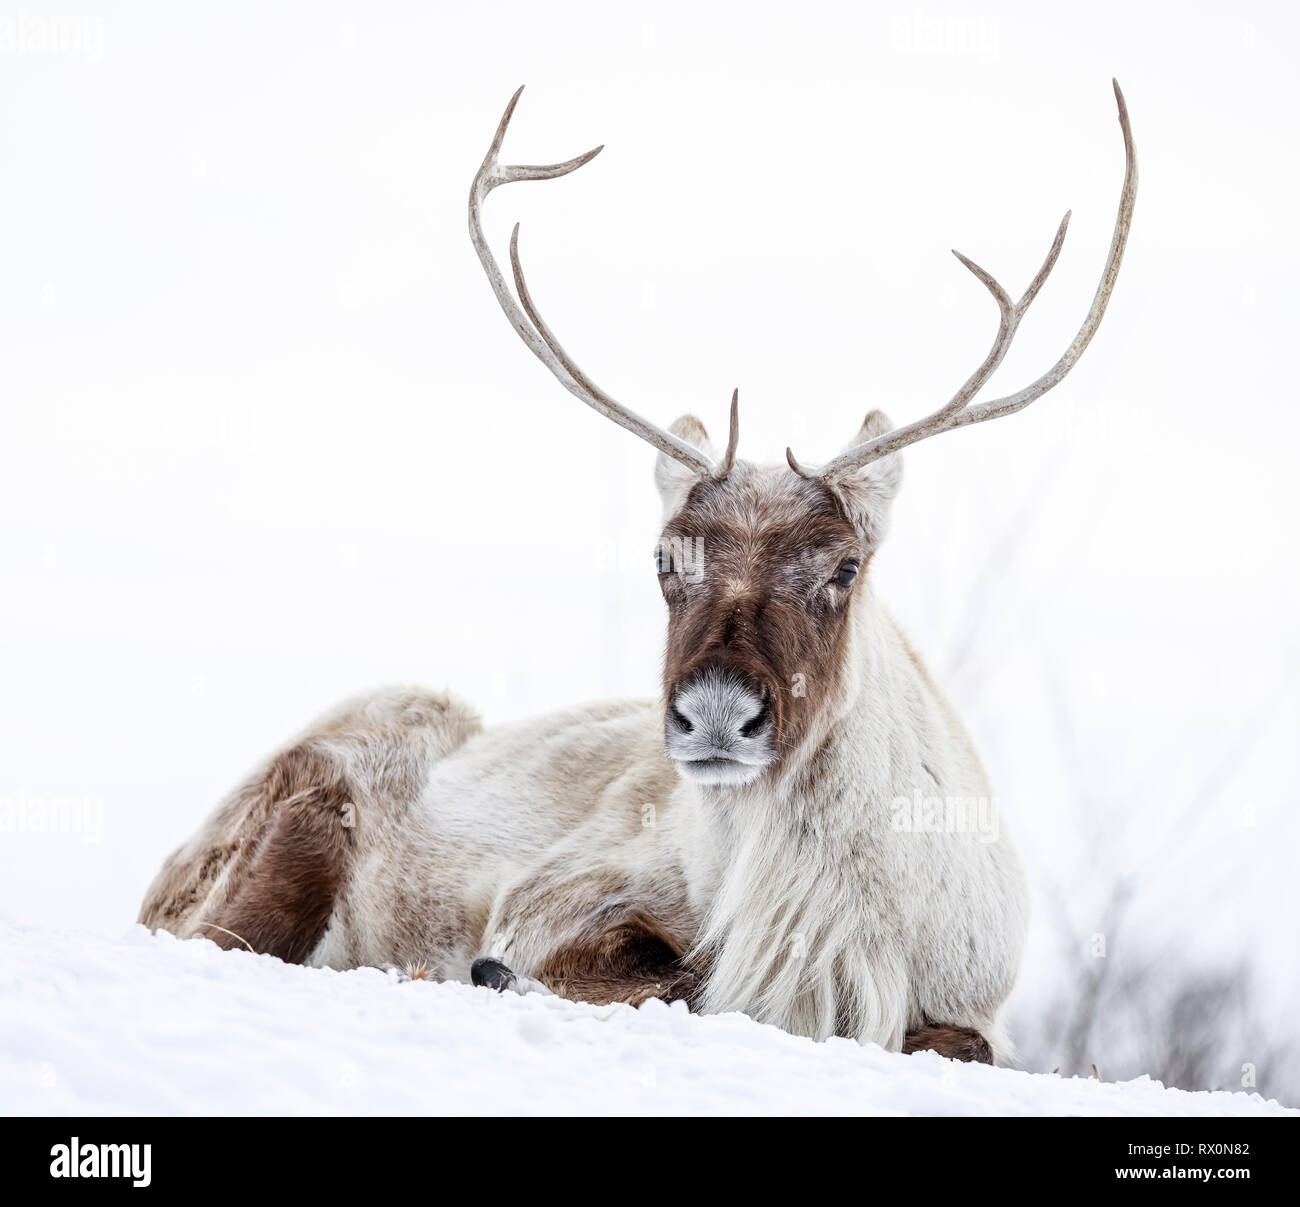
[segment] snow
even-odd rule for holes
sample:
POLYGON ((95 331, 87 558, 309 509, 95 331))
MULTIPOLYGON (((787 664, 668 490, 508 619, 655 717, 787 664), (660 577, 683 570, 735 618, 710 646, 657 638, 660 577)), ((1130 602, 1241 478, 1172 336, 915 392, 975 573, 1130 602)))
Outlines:
POLYGON ((378 970, 337 971, 289 966, 274 958, 133 928, 122 937, 0 923, 0 1111, 6 1114, 273 1113, 743 1114, 1218 1115, 1297 1114, 1253 1094, 1172 1091, 1147 1078, 1118 1084, 958 1064, 928 1054, 906 1057, 840 1039, 818 1044, 737 1015, 693 1016, 682 1004, 596 1007, 538 995, 502 995, 456 983, 405 982, 378 970))

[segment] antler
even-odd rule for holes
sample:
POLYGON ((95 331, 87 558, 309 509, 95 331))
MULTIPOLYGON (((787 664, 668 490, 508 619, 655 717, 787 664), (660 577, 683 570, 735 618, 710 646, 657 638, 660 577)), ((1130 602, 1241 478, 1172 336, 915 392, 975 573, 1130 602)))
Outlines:
POLYGON ((497 158, 508 126, 523 88, 519 88, 510 100, 484 160, 473 182, 469 199, 469 235, 499 303, 520 338, 569 392, 610 420, 622 426, 703 477, 724 477, 732 469, 738 437, 738 392, 732 395, 728 448, 722 460, 716 465, 697 448, 650 422, 609 396, 578 367, 541 317, 527 287, 518 254, 519 225, 515 224, 510 243, 510 255, 519 302, 515 301, 482 231, 481 207, 488 194, 497 186, 519 180, 545 180, 563 176, 586 164, 604 148, 600 146, 566 162, 541 166, 501 165, 497 158))
POLYGON ((973 399, 1005 357, 1024 314, 1052 270, 1062 246, 1070 216, 1068 211, 1060 224, 1046 260, 1019 301, 1013 304, 1003 287, 982 268, 954 249, 954 255, 990 290, 1000 309, 999 331, 988 356, 947 403, 926 418, 883 434, 850 449, 818 469, 803 468, 788 448, 786 457, 793 471, 807 478, 820 478, 829 482, 913 443, 956 428, 1001 417, 1023 409, 1058 384, 1080 358, 1100 325, 1116 280, 1129 231, 1137 187, 1137 163, 1126 103, 1117 81, 1112 80, 1126 153, 1126 169, 1118 214, 1105 267, 1089 311, 1079 331, 1058 361, 1033 383, 1010 395, 971 406, 973 399))

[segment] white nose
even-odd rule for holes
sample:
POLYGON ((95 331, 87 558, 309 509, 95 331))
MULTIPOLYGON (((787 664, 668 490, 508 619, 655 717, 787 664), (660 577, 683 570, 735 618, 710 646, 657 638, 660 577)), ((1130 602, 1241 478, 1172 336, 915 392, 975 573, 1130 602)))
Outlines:
POLYGON ((736 676, 720 671, 707 671, 677 691, 670 704, 665 726, 667 751, 687 778, 710 783, 738 783, 755 777, 771 760, 771 710, 769 704, 736 676))
POLYGON ((769 708, 764 701, 736 677, 718 672, 707 672, 676 693, 669 720, 682 734, 691 736, 696 744, 709 747, 711 753, 726 756, 746 739, 751 738, 768 723, 769 708))

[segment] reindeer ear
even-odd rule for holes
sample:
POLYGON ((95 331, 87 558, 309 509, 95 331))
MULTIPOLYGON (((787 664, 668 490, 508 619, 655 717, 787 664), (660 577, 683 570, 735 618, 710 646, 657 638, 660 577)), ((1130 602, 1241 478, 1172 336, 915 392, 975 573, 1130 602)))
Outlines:
MULTIPOLYGON (((681 510, 691 489, 701 478, 693 470, 661 452, 656 458, 655 481, 664 505, 664 522, 668 521, 681 510)), ((701 421, 693 415, 684 415, 670 425, 669 432, 691 444, 712 461, 718 461, 718 454, 711 442, 701 421)))
MULTIPOLYGON (((891 453, 840 479, 836 484, 863 536, 869 554, 879 547, 887 532, 892 501, 901 484, 902 466, 900 453, 891 453)), ((860 429, 845 448, 853 448, 891 430, 893 425, 887 416, 879 410, 873 410, 866 417, 860 429)))

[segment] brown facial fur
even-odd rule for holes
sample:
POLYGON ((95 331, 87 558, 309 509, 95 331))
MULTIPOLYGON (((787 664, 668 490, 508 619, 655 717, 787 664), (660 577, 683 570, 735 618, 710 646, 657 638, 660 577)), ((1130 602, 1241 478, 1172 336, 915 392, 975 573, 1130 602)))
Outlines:
POLYGON ((703 481, 693 488, 682 510, 664 528, 660 549, 671 551, 686 547, 699 557, 660 577, 670 614, 664 676, 666 698, 700 672, 710 668, 733 672, 771 704, 776 750, 797 746, 811 718, 810 699, 826 698, 842 664, 850 596, 865 575, 868 554, 858 530, 849 522, 836 495, 823 484, 786 473, 771 476, 742 463, 723 481, 703 481), (827 585, 843 561, 852 558, 860 563, 858 581, 850 588, 827 585), (792 688, 800 681, 808 694, 800 696, 792 688))

